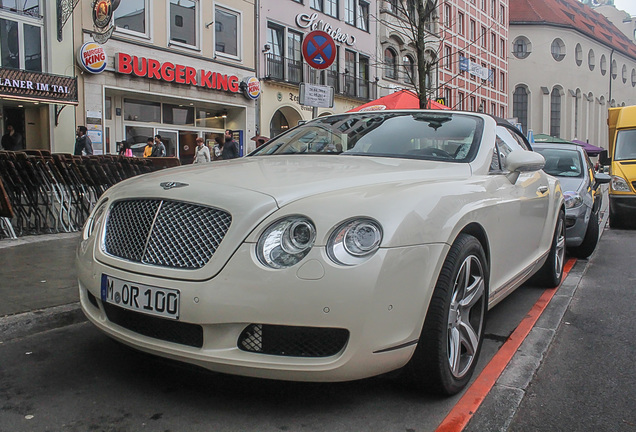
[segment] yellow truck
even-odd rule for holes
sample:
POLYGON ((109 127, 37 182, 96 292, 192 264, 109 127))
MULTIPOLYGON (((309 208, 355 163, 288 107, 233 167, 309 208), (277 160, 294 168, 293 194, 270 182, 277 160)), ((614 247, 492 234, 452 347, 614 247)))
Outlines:
POLYGON ((609 141, 608 150, 601 153, 599 160, 604 165, 609 165, 611 178, 609 191, 610 207, 610 215, 609 220, 611 228, 619 228, 636 224, 636 106, 629 106, 625 107, 610 108, 608 113, 609 141))

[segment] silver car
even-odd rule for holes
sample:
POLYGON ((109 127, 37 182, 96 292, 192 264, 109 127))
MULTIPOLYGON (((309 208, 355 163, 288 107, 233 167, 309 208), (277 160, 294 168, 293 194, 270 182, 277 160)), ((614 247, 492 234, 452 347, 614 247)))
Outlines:
POLYGON ((561 184, 564 195, 566 207, 566 245, 570 254, 579 258, 586 258, 593 253, 597 244, 599 235, 599 212, 602 201, 602 194, 598 187, 610 181, 609 175, 602 173, 595 173, 593 166, 583 146, 573 143, 546 143, 532 143, 533 150, 544 156, 546 163, 543 169, 546 173, 558 178, 561 184))

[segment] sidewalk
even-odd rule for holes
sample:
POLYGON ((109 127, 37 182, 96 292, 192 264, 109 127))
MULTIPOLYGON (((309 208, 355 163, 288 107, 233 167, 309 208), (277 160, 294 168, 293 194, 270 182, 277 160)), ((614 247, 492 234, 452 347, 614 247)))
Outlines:
POLYGON ((16 240, 4 239, 0 241, 0 323, 0 340, 4 341, 25 336, 32 333, 84 320, 83 313, 79 310, 77 281, 74 263, 75 250, 79 240, 80 233, 69 233, 23 237, 16 240))

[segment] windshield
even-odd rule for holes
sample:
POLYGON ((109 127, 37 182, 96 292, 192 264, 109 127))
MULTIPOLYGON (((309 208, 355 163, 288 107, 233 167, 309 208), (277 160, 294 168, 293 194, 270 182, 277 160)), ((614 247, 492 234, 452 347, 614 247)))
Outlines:
POLYGON ((636 129, 629 130, 620 130, 617 135, 615 155, 615 160, 632 160, 636 159, 636 129))
POLYGON ((331 154, 391 157, 466 162, 471 161, 477 151, 483 128, 483 119, 466 114, 423 112, 394 112, 335 115, 318 119, 293 129, 271 141, 250 155, 331 154))
POLYGON ((534 148, 534 150, 544 156, 546 162, 543 170, 548 174, 559 177, 583 177, 583 167, 580 154, 576 150, 553 148, 534 148))

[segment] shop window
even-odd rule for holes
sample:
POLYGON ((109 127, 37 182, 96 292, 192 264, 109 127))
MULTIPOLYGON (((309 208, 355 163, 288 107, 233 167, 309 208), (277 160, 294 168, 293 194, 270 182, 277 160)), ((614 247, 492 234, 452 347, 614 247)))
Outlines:
POLYGON ((191 46, 197 46, 197 37, 199 17, 199 10, 198 6, 199 2, 194 0, 170 0, 170 41, 191 46))
POLYGON ((17 21, 6 19, 0 19, 0 46, 1 66, 6 68, 21 69, 36 72, 42 72, 42 43, 41 34, 42 30, 41 26, 33 25, 17 21), (23 45, 20 41, 24 41, 23 45))
POLYGON ((190 106, 177 105, 167 104, 163 104, 163 123, 167 124, 178 125, 183 125, 194 126, 194 107, 190 106))
POLYGON ((225 129, 225 125, 226 115, 223 113, 215 112, 212 110, 201 108, 196 109, 196 126, 202 128, 221 129, 225 129))
POLYGON ((240 14, 236 12, 220 7, 216 7, 215 14, 215 49, 216 53, 225 56, 230 56, 235 58, 239 58, 239 50, 240 42, 239 38, 240 20, 240 14))
POLYGON ((153 138, 155 133, 154 128, 150 127, 145 127, 126 125, 125 130, 126 141, 130 144, 134 154, 139 157, 143 155, 143 150, 147 142, 147 138, 153 138))
POLYGON ((113 14, 115 26, 118 31, 122 30, 140 34, 147 35, 148 9, 147 0, 126 0, 125 2, 121 2, 113 14))
POLYGON ((124 119, 129 121, 150 122, 161 123, 161 104, 153 102, 140 100, 124 99, 124 119))

